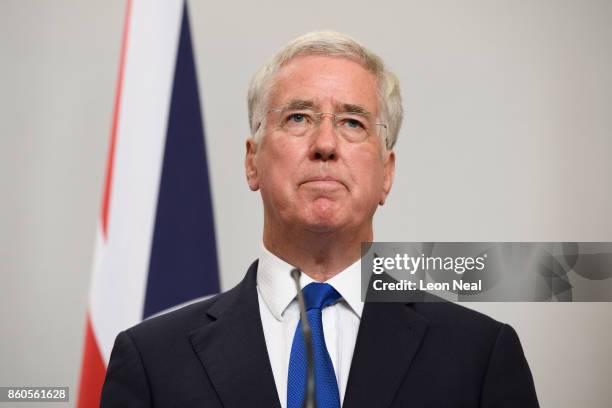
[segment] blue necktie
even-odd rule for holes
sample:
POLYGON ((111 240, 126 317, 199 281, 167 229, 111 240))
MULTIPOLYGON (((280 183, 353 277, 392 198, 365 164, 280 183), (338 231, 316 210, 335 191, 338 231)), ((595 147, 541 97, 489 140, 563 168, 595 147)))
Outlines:
MULTIPOLYGON (((311 283, 303 288, 303 292, 307 316, 311 327, 313 352, 314 356, 313 360, 315 381, 315 399, 317 408, 340 408, 339 392, 333 365, 325 343, 322 322, 322 308, 332 304, 340 298, 340 294, 330 285, 325 283, 311 283)), ((301 327, 301 320, 299 320, 293 340, 289 364, 287 398, 287 408, 302 408, 307 380, 307 361, 306 348, 301 327)))

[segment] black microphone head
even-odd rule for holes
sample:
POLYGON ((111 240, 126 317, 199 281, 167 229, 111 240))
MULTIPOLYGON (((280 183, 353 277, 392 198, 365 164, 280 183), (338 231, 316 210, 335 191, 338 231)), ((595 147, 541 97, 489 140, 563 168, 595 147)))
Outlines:
POLYGON ((301 275, 301 271, 297 268, 293 268, 291 271, 291 275, 294 280, 298 280, 299 279, 301 275))

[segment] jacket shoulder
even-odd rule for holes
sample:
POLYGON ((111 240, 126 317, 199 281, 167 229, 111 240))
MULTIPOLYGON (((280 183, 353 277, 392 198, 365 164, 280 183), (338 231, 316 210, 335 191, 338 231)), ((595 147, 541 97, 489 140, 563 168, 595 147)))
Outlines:
POLYGON ((424 317, 433 325, 446 325, 459 328, 468 329, 472 328, 477 329, 484 329, 499 330, 504 324, 482 313, 459 304, 443 300, 441 301, 414 303, 414 310, 424 317))
POLYGON ((125 331, 129 336, 139 343, 142 341, 154 341, 158 344, 163 344, 163 339, 177 338, 177 336, 184 337, 194 330, 209 323, 214 320, 210 313, 214 308, 235 298, 236 287, 230 290, 179 308, 153 317, 148 318, 125 331))
POLYGON ((249 268, 244 279, 231 289, 227 291, 179 308, 157 316, 148 318, 136 325, 126 330, 127 334, 134 338, 149 338, 153 339, 162 337, 175 336, 178 334, 187 334, 196 329, 212 321, 217 316, 232 308, 248 293, 256 287, 255 279, 258 262, 256 260, 249 268))

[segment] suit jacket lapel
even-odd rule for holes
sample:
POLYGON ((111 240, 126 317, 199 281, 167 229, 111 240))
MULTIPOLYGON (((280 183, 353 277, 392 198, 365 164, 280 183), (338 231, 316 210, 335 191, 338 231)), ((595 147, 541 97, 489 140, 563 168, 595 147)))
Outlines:
POLYGON ((224 406, 228 408, 246 406, 276 407, 281 408, 267 351, 259 310, 256 286, 257 261, 251 265, 244 280, 236 287, 220 297, 218 301, 209 309, 208 313, 212 321, 191 333, 190 340, 224 406))
POLYGON ((377 303, 369 302, 364 307, 343 404, 343 408, 370 407, 386 407, 390 406, 398 389, 402 383, 412 361, 416 354, 427 329, 427 320, 413 310, 410 304, 400 303, 377 303))

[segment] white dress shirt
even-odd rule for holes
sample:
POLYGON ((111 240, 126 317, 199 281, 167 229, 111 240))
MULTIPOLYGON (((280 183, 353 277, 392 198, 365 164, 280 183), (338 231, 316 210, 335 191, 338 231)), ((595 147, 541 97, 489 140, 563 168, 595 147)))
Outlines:
MULTIPOLYGON (((300 316, 296 295, 295 284, 289 273, 294 267, 270 252, 263 245, 259 259, 257 274, 257 283, 259 307, 267 349, 276 386, 282 408, 287 407, 287 387, 288 369, 293 339, 300 316)), ((360 296, 360 262, 359 260, 326 282, 335 288, 342 297, 338 302, 323 309, 322 319, 325 342, 332 361, 339 389, 340 401, 343 401, 360 321, 364 305, 360 296)), ((302 273, 300 281, 302 288, 313 281, 308 275, 302 273)))

